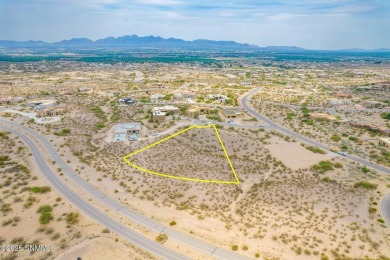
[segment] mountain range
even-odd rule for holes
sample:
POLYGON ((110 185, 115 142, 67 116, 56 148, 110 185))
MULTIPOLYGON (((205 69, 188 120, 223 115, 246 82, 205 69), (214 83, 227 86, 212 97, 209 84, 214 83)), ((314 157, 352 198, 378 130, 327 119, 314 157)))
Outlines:
MULTIPOLYGON (((190 41, 174 38, 164 38, 157 36, 148 36, 127 35, 119 37, 108 37, 94 41, 86 38, 75 38, 68 40, 64 40, 57 42, 50 43, 42 41, 16 41, 0 40, 0 47, 7 48, 147 48, 170 49, 203 49, 236 50, 281 51, 295 52, 304 51, 307 50, 294 46, 272 46, 262 47, 245 43, 240 43, 233 41, 218 41, 203 39, 201 39, 190 41)), ((383 49, 365 50, 367 49, 344 49, 338 51, 349 52, 390 52, 390 49, 381 48, 383 49)))
MULTIPOLYGON (((200 39, 191 41, 187 41, 175 38, 164 38, 157 36, 148 36, 127 35, 119 37, 108 37, 103 39, 99 39, 95 41, 85 38, 75 38, 68 40, 63 40, 58 42, 50 43, 42 41, 0 41, 0 47, 9 48, 43 48, 47 47, 62 48, 156 48, 179 49, 231 49, 254 50, 261 49, 259 46, 242 43, 238 43, 234 41, 217 41, 204 39, 200 39)), ((293 46, 271 46, 270 49, 304 50, 304 49, 293 46)))

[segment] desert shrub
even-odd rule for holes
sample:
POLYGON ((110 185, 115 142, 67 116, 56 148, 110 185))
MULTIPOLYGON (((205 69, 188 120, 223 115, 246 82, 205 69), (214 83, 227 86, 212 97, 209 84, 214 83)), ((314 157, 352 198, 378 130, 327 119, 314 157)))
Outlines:
POLYGON ((49 227, 45 230, 45 234, 49 235, 54 233, 54 228, 50 227, 49 227))
POLYGON ((41 213, 39 220, 40 224, 46 224, 50 223, 50 222, 53 218, 53 216, 51 212, 45 212, 41 213))
POLYGON ((37 193, 46 193, 51 191, 51 188, 48 186, 44 186, 38 187, 40 186, 35 186, 30 188, 30 192, 37 193))
POLYGON ((3 214, 5 214, 11 211, 12 211, 11 204, 7 203, 5 203, 1 205, 0 210, 3 214))
POLYGON ((232 248, 233 251, 237 251, 238 249, 238 245, 233 245, 232 248))
POLYGON ((170 222, 170 226, 173 226, 177 224, 176 221, 174 221, 174 220, 170 222))
POLYGON ((369 209, 369 213, 372 214, 376 213, 377 211, 377 209, 375 208, 370 207, 369 209))
POLYGON ((334 165, 335 168, 343 168, 343 166, 340 162, 336 162, 334 165))
POLYGON ((27 199, 27 201, 23 204, 24 208, 28 208, 32 206, 34 203, 35 202, 37 202, 37 199, 35 197, 31 196, 30 195, 27 199))
POLYGON ((82 233, 79 231, 75 233, 72 238, 74 238, 78 239, 82 237, 82 233))
POLYGON ((20 164, 18 164, 14 166, 10 169, 12 172, 16 172, 21 171, 28 174, 29 172, 30 174, 30 169, 29 171, 28 167, 25 166, 20 164))
POLYGON ((23 200, 21 197, 17 196, 15 197, 14 198, 14 203, 20 202, 24 201, 23 200))
POLYGON ((288 120, 292 120, 295 115, 293 112, 289 112, 288 114, 287 112, 287 118, 288 120))
POLYGON ((56 240, 61 237, 60 236, 60 235, 61 234, 58 233, 54 234, 51 238, 52 240, 56 240))
POLYGON ((168 240, 168 236, 164 233, 159 234, 156 238, 156 241, 162 244, 166 242, 168 240))
POLYGON ((354 184, 355 189, 356 188, 362 188, 371 190, 376 189, 378 185, 377 184, 373 184, 366 181, 361 181, 354 184))
POLYGON ((102 122, 98 122, 100 123, 95 124, 95 128, 100 129, 101 129, 105 127, 105 124, 102 122))
POLYGON ((333 164, 331 162, 327 161, 320 161, 319 163, 313 166, 313 169, 321 173, 323 173, 330 170, 333 170, 333 164))
POLYGON ((319 259, 324 260, 329 260, 329 257, 323 254, 321 254, 321 258, 319 259))
POLYGON ((72 133, 71 132, 71 130, 67 128, 65 128, 61 130, 61 133, 65 135, 68 134, 72 133))
POLYGON ((303 106, 301 109, 301 110, 303 114, 307 114, 311 112, 310 111, 306 106, 303 106))
POLYGON ((341 140, 341 137, 337 135, 333 135, 330 139, 333 141, 338 142, 341 140))
POLYGON ((91 108, 91 111, 99 118, 104 120, 105 118, 106 120, 106 116, 104 112, 101 108, 102 107, 96 106, 95 106, 91 108))
POLYGON ((78 223, 79 221, 79 213, 75 212, 70 212, 72 213, 68 213, 66 217, 66 222, 69 224, 73 225, 78 223))
POLYGON ((322 180, 323 182, 332 183, 336 183, 336 181, 331 179, 330 178, 326 176, 326 178, 325 176, 322 180))
POLYGON ((390 120, 390 113, 382 113, 381 116, 384 120, 385 119, 390 120))
POLYGON ((27 243, 27 242, 24 237, 15 237, 17 238, 13 238, 11 241, 11 244, 26 245, 27 243))
POLYGON ((350 140, 354 142, 357 142, 359 139, 353 136, 350 136, 349 139, 350 140))
POLYGON ((313 153, 326 154, 326 151, 323 150, 317 147, 312 146, 309 146, 305 147, 306 149, 312 151, 313 153))
POLYGON ((16 216, 16 217, 8 219, 9 220, 4 220, 2 224, 4 226, 8 226, 6 225, 12 224, 12 226, 16 226, 21 219, 20 217, 16 216))
POLYGON ((38 208, 37 213, 48 212, 52 212, 53 209, 52 206, 51 206, 47 204, 45 205, 43 205, 38 208))
POLYGON ((50 205, 46 204, 47 205, 40 206, 36 212, 41 214, 39 220, 40 223, 44 225, 50 223, 50 222, 53 218, 52 212, 53 208, 50 205))

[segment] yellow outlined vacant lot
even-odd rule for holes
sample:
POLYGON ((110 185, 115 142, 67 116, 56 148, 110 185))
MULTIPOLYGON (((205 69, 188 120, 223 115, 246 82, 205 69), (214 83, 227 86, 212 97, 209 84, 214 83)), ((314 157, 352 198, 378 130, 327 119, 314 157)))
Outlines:
POLYGON ((230 184, 239 184, 239 180, 226 150, 221 138, 215 125, 214 124, 210 124, 206 126, 202 126, 194 125, 167 137, 154 143, 136 151, 130 154, 123 157, 126 162, 131 166, 145 172, 152 174, 169 178, 191 181, 211 183, 230 184), (160 173, 143 168, 130 162, 128 158, 148 149, 170 139, 187 131, 194 128, 207 128, 209 127, 213 127, 223 150, 226 158, 232 171, 236 181, 227 181, 215 180, 201 179, 185 177, 181 177, 164 173, 160 173))

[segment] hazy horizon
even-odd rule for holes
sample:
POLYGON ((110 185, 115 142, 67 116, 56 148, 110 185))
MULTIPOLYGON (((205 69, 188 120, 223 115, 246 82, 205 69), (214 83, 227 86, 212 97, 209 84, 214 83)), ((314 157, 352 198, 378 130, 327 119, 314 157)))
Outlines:
POLYGON ((0 23, 4 25, 0 29, 0 40, 13 40, 17 41, 38 40, 53 42, 74 38, 87 38, 93 40, 109 37, 116 37, 135 34, 142 36, 152 35, 167 38, 173 37, 187 40, 204 39, 233 41, 261 46, 295 46, 309 49, 326 50, 360 48, 367 49, 390 48, 390 2, 383 0, 321 0, 291 1, 283 0, 259 3, 253 0, 233 1, 228 2, 218 0, 208 3, 201 1, 194 3, 182 0, 134 0, 130 1, 118 0, 87 0, 82 2, 73 0, 15 0, 15 1, 0 1, 0 23))

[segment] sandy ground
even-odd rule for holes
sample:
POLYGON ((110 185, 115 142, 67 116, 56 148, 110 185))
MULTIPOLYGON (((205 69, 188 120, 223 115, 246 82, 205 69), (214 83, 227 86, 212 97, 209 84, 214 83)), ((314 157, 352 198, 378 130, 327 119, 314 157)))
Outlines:
MULTIPOLYGON (((242 182, 240 186, 242 193, 234 186, 185 182, 178 180, 170 180, 131 169, 123 162, 121 156, 129 151, 129 145, 114 143, 99 144, 105 146, 89 165, 80 162, 64 144, 70 142, 71 149, 92 149, 88 139, 82 135, 63 137, 49 136, 59 151, 74 169, 80 170, 80 175, 109 195, 125 203, 130 207, 167 225, 174 219, 177 223, 174 228, 229 249, 236 244, 240 247, 239 252, 252 257, 259 252, 263 258, 276 257, 283 259, 318 259, 319 252, 331 256, 330 250, 341 250, 352 255, 371 255, 377 252, 388 253, 382 245, 375 251, 376 244, 386 243, 367 210, 370 193, 351 191, 351 185, 357 177, 345 174, 343 170, 337 170, 327 173, 330 178, 340 180, 342 184, 333 183, 327 184, 320 181, 323 176, 314 177, 312 172, 290 169, 288 163, 289 154, 282 156, 277 150, 272 154, 270 147, 287 147, 297 153, 309 153, 314 163, 328 156, 315 154, 296 143, 288 143, 278 136, 264 132, 253 132, 245 130, 227 129, 219 131, 238 174, 242 182), (345 238, 360 237, 355 243, 345 242, 345 238), (309 250, 310 255, 294 253, 305 249, 309 250), (240 249, 245 245, 249 247, 248 252, 240 249), (364 237, 364 230, 372 230, 364 237), (320 221, 322 225, 312 226, 320 221), (353 230, 357 224, 359 231, 353 230), (321 239, 321 243, 312 238, 321 239), (279 160, 287 166, 280 165, 279 160)), ((165 244, 195 259, 204 259, 204 256, 180 246, 172 239, 165 244)), ((153 240, 158 235, 147 231, 131 223, 125 222, 130 226, 140 231, 153 240)), ((117 213, 108 211, 111 216, 124 221, 117 213)), ((184 147, 191 150, 198 143, 189 143, 184 147)), ((49 132, 43 125, 31 125, 34 127, 49 132)), ((94 229, 94 235, 101 233, 101 227, 94 229)), ((163 150, 159 151, 163 157, 168 152, 163 150)), ((99 138, 104 142, 105 134, 101 134, 99 138)), ((296 167, 311 166, 307 163, 296 167)), ((78 132, 72 128, 73 134, 78 132)))
POLYGON ((101 260, 114 259, 118 260, 139 259, 153 259, 153 256, 140 252, 135 249, 125 245, 121 242, 115 242, 115 240, 108 238, 99 237, 86 240, 66 250, 56 257, 57 260, 61 260, 76 259, 79 257, 84 260, 101 260))
MULTIPOLYGON (((152 176, 130 168, 123 162, 122 157, 134 149, 127 144, 107 143, 103 141, 107 128, 97 132, 93 126, 100 120, 88 112, 88 104, 104 104, 103 99, 91 96, 84 99, 74 97, 85 109, 77 114, 72 121, 65 117, 63 122, 53 124, 57 129, 47 129, 43 126, 36 126, 53 141, 60 153, 81 176, 109 195, 125 203, 132 208, 167 225, 174 219, 177 223, 173 228, 212 242, 228 249, 233 245, 238 245, 238 252, 253 257, 259 251, 261 259, 320 259, 323 254, 332 259, 361 259, 365 257, 377 258, 381 255, 390 256, 389 233, 378 221, 381 217, 380 212, 368 213, 369 208, 377 209, 381 198, 390 189, 386 186, 390 180, 378 173, 362 173, 359 166, 340 159, 313 153, 307 150, 298 143, 290 143, 272 135, 267 138, 268 133, 254 133, 238 130, 221 131, 221 135, 242 183, 237 186, 192 183, 152 176), (341 161, 343 168, 319 174, 311 170, 311 166, 321 160, 341 161), (377 183, 380 187, 373 191, 353 188, 354 183, 361 180, 377 183), (72 136, 60 137, 54 136, 52 132, 65 127, 71 128, 72 136), (243 249, 244 245, 250 247, 247 251, 243 249)), ((114 85, 110 82, 102 82, 114 78, 114 74, 106 73, 102 70, 86 74, 90 80, 80 84, 101 85, 114 85)), ((201 91, 206 89, 202 84, 214 86, 218 77, 211 71, 192 78, 195 92, 197 86, 202 86, 201 91)), ((160 73, 152 66, 150 71, 142 70, 145 79, 152 82, 166 74, 173 74, 167 78, 180 78, 179 74, 171 73, 171 65, 165 73, 160 73)), ((310 126, 299 127, 299 116, 292 123, 297 132, 310 131, 316 136, 328 131, 327 124, 317 123, 318 131, 311 131, 310 126)), ((273 113, 282 119, 286 117, 285 110, 280 113, 266 105, 264 113, 273 113)), ((36 80, 34 85, 37 92, 53 85, 36 80)), ((156 234, 143 230, 132 223, 126 223, 154 240, 156 234)), ((47 75, 48 79, 55 80, 63 79, 69 72, 54 76, 47 75)), ((85 231, 93 229, 95 234, 101 234, 101 227, 83 227, 85 231)), ((341 133, 345 131, 350 135, 355 134, 338 126, 329 125, 341 133)), ((166 245, 171 248, 178 247, 170 238, 166 245)), ((326 102, 321 95, 318 99, 314 99, 309 103, 326 102)), ((186 253, 193 258, 204 259, 203 255, 186 253)), ((110 215, 125 222, 117 213, 108 211, 110 215)), ((88 248, 89 236, 77 242, 86 241, 84 248, 88 248)), ((170 156, 169 152, 161 150, 162 157, 170 156)), ((299 84, 313 84, 304 78, 299 84)), ((90 247, 99 246, 102 242, 92 242, 90 247)), ((16 89, 20 76, 15 77, 16 85, 11 88, 16 89)), ((181 82, 171 82, 166 83, 181 86, 181 82)), ((76 88, 76 81, 69 83, 72 88, 76 88)), ((332 132, 322 139, 329 141, 332 132)), ((124 120, 134 117, 121 115, 124 120)), ((184 253, 187 249, 181 248, 177 250, 184 253)), ((70 77, 82 79, 71 73, 70 77)), ((184 149, 191 149, 195 146, 190 145, 184 149)), ((344 141, 349 142, 348 137, 343 137, 344 141)), ((298 102, 308 101, 305 97, 298 102)), ((295 99, 297 95, 288 95, 295 99)), ((282 98, 286 95, 276 94, 282 98)), ((83 190, 76 191, 83 194, 83 190)), ((72 186, 71 180, 67 183, 72 186)))
MULTIPOLYGON (((62 248, 58 246, 58 241, 53 241, 57 249, 52 255, 60 254, 66 259, 66 253, 62 254, 67 249, 84 241, 88 241, 92 238, 99 237, 103 235, 112 241, 117 237, 114 233, 102 234, 103 227, 81 214, 79 223, 76 230, 69 231, 66 227, 58 224, 55 227, 55 232, 61 233, 61 239, 64 232, 72 237, 74 233, 80 231, 83 235, 78 239, 73 239, 66 244, 66 247, 62 248)), ((23 218, 16 228, 19 232, 15 232, 15 227, 7 226, 5 229, 7 236, 0 236, 9 241, 19 235, 22 235, 30 241, 37 236, 32 235, 39 226, 38 219, 39 215, 35 212, 39 204, 19 216, 23 218), (24 222, 24 216, 31 218, 31 222, 24 222)), ((145 229, 130 221, 125 221, 124 218, 115 211, 108 210, 103 204, 97 201, 90 199, 90 196, 80 189, 70 180, 64 175, 62 178, 64 182, 76 192, 78 192, 84 199, 89 200, 91 204, 105 212, 117 220, 127 225, 134 230, 141 233, 153 241, 158 234, 145 229)), ((85 176, 87 180, 91 179, 95 181, 97 176, 95 170, 90 168, 86 165, 82 164, 80 169, 80 165, 70 151, 61 145, 63 141, 63 137, 51 136, 49 139, 58 150, 63 157, 69 159, 68 162, 73 168, 78 170, 82 169, 82 172, 89 173, 85 176)), ((209 257, 190 248, 181 244, 174 240, 168 240, 165 244, 168 248, 191 257, 193 259, 209 259, 209 257)), ((119 242, 122 246, 127 246, 127 252, 138 257, 134 258, 126 258, 126 254, 123 259, 151 259, 150 255, 146 254, 141 250, 137 249, 127 243, 122 244, 123 240, 119 238, 119 242)), ((50 203, 60 195, 52 192, 48 194, 51 199, 47 199, 47 196, 43 195, 45 203, 50 203)), ((43 126, 31 123, 30 127, 43 133, 47 131, 43 126)), ((64 212, 76 211, 77 209, 72 209, 71 205, 65 201, 60 204, 71 208, 64 212)), ((54 211, 55 217, 62 214, 61 207, 57 206, 54 211)), ((57 170, 57 164, 48 163, 55 173, 57 170)), ((107 187, 108 191, 117 187, 110 183, 107 187)), ((24 118, 18 118, 14 120, 20 123, 24 121, 24 118)), ((38 184, 42 185, 47 184, 40 178, 38 184)), ((86 255, 93 257, 93 250, 86 255)), ((15 207, 12 212, 18 212, 19 208, 15 207)), ((106 188, 99 187, 106 192, 106 188)), ((43 156, 48 157, 44 151, 43 156)), ((50 240, 47 240, 49 245, 51 245, 50 240)), ((32 161, 32 156, 28 158, 32 161)), ((126 205, 128 201, 123 201, 126 205)), ((46 239, 41 241, 45 243, 46 239)), ((33 163, 31 167, 35 167, 33 163)), ((50 239, 50 234, 47 239, 50 239)), ((131 204, 129 207, 133 208, 131 204)))
POLYGON ((204 129, 193 128, 187 131, 147 149, 137 154, 127 158, 128 161, 145 169, 156 172, 181 177, 220 181, 234 181, 234 176, 225 156, 221 145, 213 127, 209 127, 204 129))
POLYGON ((328 154, 317 154, 310 151, 303 147, 297 142, 287 142, 280 139, 270 145, 266 145, 266 147, 270 152, 273 156, 280 160, 287 165, 290 169, 296 170, 302 168, 306 168, 317 163, 322 160, 327 160, 331 158, 328 154))
MULTIPOLYGON (((13 239, 22 238, 28 243, 33 243, 34 240, 38 240, 39 244, 49 246, 53 245, 57 249, 50 255, 55 255, 67 247, 78 243, 84 239, 90 232, 84 232, 84 227, 89 227, 89 230, 101 230, 101 227, 89 218, 81 215, 77 224, 69 226, 64 219, 67 213, 78 211, 71 205, 62 199, 59 193, 52 189, 50 192, 41 194, 29 191, 28 187, 32 187, 36 186, 40 187, 49 185, 41 175, 32 157, 28 155, 29 151, 24 145, 16 136, 10 134, 8 140, 1 140, 2 146, 0 149, 0 155, 9 154, 13 162, 26 166, 30 171, 30 178, 24 178, 29 175, 20 172, 14 173, 9 173, 9 167, 1 167, 0 171, 2 178, 9 176, 14 175, 16 179, 11 179, 13 183, 9 186, 1 186, 1 190, 0 203, 10 203, 12 211, 0 215, 1 228, 0 237, 6 241, 2 244, 16 244, 19 242, 12 242, 13 239), (49 224, 43 225, 39 223, 40 214, 36 212, 41 205, 50 205, 54 208, 52 212, 53 218, 49 224), (20 217, 19 222, 5 225, 4 223, 15 217, 20 217), (31 199, 33 202, 30 207, 25 206, 26 202, 31 199), (23 147, 19 152, 7 150, 19 148, 17 147, 23 147), (40 227, 43 231, 38 231, 40 227), (22 190, 27 187, 26 191, 22 190)), ((49 257, 48 252, 38 252, 33 255, 35 258, 42 257, 49 257)), ((28 252, 21 252, 16 255, 22 257, 26 257, 28 252)), ((10 252, 4 252, 2 256, 11 256, 10 252)))

